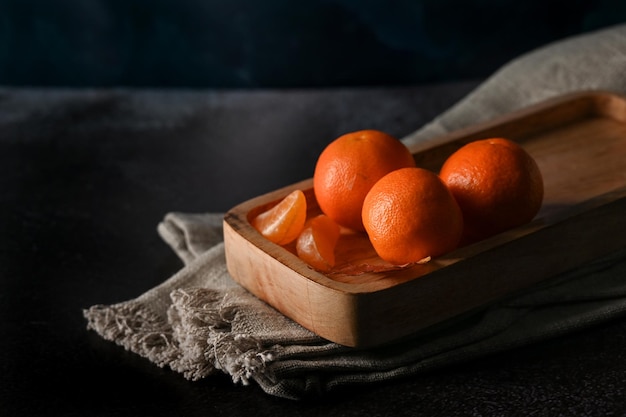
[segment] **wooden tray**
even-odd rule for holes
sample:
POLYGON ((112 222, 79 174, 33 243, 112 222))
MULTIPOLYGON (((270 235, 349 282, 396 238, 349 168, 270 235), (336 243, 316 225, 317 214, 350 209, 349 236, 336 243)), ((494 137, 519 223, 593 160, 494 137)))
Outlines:
POLYGON ((465 312, 478 308, 528 288, 532 285, 626 247, 626 98, 603 92, 582 92, 559 97, 497 119, 452 133, 443 138, 442 145, 413 152, 418 165, 437 172, 446 157, 463 144, 473 140, 499 136, 515 140, 534 156, 544 176, 545 196, 541 211, 531 223, 457 250, 426 263, 405 269, 391 268, 376 256, 363 234, 344 234, 340 239, 335 270, 325 274, 315 271, 294 254, 293 248, 284 248, 267 241, 251 227, 249 220, 297 188, 304 190, 311 215, 319 212, 312 190, 312 180, 303 181, 242 203, 229 211, 224 217, 224 232, 227 267, 233 278, 255 295, 316 334, 343 345, 361 347, 383 344, 465 312))

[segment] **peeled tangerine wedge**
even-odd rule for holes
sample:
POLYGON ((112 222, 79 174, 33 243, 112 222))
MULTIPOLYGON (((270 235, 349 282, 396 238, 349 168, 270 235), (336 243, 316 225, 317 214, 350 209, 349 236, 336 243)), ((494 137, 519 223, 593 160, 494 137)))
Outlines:
POLYGON ((312 218, 305 225, 296 243, 296 248, 298 257, 316 269, 322 271, 328 271, 335 265, 335 256, 334 252, 340 235, 340 227, 332 220, 323 214, 312 218))
POLYGON ((305 195, 301 190, 295 190, 288 195, 276 205, 268 210, 260 214, 252 220, 252 226, 261 233, 264 237, 273 242, 280 245, 285 245, 295 240, 300 234, 304 226, 306 219, 307 207, 305 195))

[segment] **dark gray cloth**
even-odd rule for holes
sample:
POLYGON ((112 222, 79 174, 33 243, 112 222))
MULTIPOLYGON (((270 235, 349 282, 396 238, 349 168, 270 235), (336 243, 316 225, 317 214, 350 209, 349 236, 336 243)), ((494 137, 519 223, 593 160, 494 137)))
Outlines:
MULTIPOLYGON (((554 278, 520 296, 502 301, 483 310, 458 317, 386 346, 368 349, 355 349, 328 342, 296 324, 250 294, 231 279, 225 265, 220 214, 168 213, 158 228, 159 233, 186 264, 180 271, 162 284, 131 300, 112 305, 96 305, 84 311, 90 329, 161 366, 167 366, 194 381, 218 372, 228 373, 235 382, 246 384, 254 380, 268 394, 295 399, 347 385, 371 383, 405 376, 555 336, 618 316, 626 311, 626 248, 607 258, 554 278)), ((565 92, 595 89, 626 93, 626 26, 622 25, 552 44, 517 59, 504 67, 457 104, 432 122, 404 139, 407 144, 428 147, 444 134, 565 92)))

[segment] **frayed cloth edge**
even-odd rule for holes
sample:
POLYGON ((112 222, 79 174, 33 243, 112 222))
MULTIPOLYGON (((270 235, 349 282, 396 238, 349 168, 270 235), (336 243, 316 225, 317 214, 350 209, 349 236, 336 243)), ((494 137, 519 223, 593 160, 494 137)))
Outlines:
POLYGON ((236 308, 225 303, 225 296, 216 297, 216 292, 208 289, 199 288, 185 290, 179 289, 171 292, 172 303, 167 312, 167 318, 162 317, 135 300, 111 305, 95 305, 82 311, 87 321, 87 328, 96 332, 103 338, 145 358, 162 368, 167 367, 183 375, 186 379, 196 381, 220 371, 230 376, 235 384, 249 385, 251 380, 262 374, 264 379, 273 379, 267 365, 275 359, 273 350, 263 346, 262 342, 247 334, 233 333, 231 324, 236 314, 236 308))

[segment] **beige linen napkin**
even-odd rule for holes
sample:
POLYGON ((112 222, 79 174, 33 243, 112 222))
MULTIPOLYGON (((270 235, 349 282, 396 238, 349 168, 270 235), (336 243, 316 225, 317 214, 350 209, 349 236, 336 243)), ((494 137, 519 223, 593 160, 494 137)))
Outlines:
MULTIPOLYGON (((621 315, 626 311, 626 248, 610 257, 557 277, 516 298, 504 300, 483 310, 456 318, 387 346, 362 350, 341 346, 323 339, 296 324, 250 294, 233 281, 226 270, 221 226, 222 214, 168 213, 157 231, 184 262, 184 267, 171 278, 134 299, 112 305, 95 305, 84 311, 89 329, 162 367, 168 367, 191 380, 197 380, 218 372, 228 373, 236 383, 247 384, 253 380, 268 394, 295 399, 353 384, 373 383, 405 376, 555 336, 621 315)), ((548 45, 519 58, 505 66, 460 102, 429 124, 404 139, 408 143, 429 146, 446 133, 566 92, 595 89, 626 93, 626 24, 548 45)))

